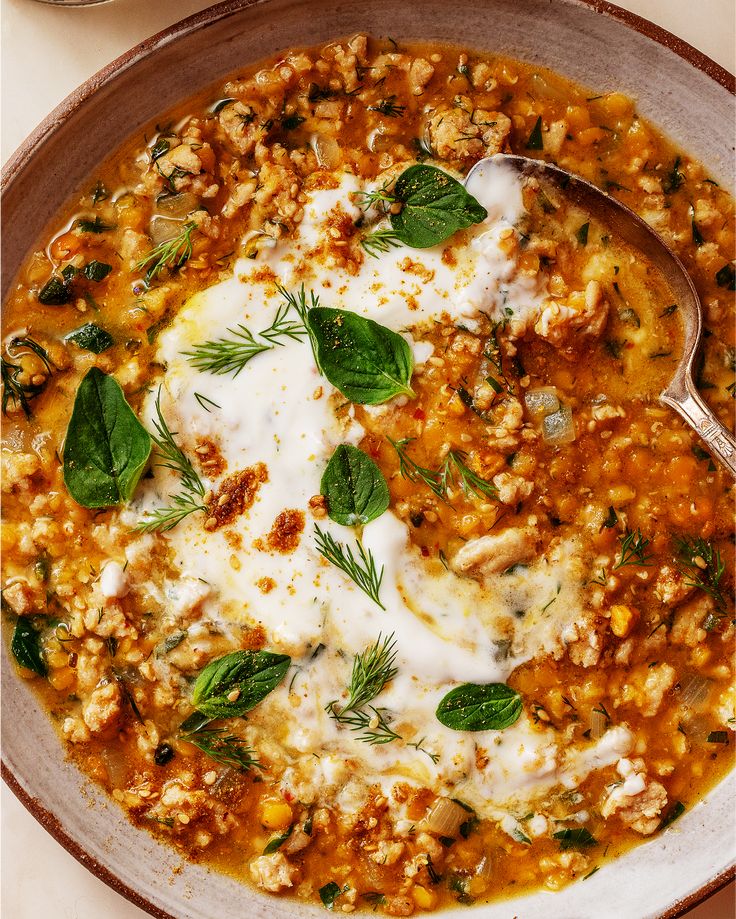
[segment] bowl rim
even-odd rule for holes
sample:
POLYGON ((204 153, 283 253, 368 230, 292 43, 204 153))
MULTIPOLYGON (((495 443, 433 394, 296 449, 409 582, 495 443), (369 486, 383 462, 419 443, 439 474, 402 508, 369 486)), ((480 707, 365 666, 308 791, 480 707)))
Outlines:
MULTIPOLYGON (((65 121, 102 87, 114 81, 117 75, 184 35, 205 29, 211 24, 258 5, 267 4, 269 0, 225 0, 172 24, 139 43, 103 67, 74 90, 46 116, 9 157, 0 174, 0 192, 3 196, 19 172, 29 163, 50 133, 65 121)), ((54 814, 23 787, 5 761, 0 758, 0 776, 16 797, 45 830, 71 855, 91 873, 130 902, 157 919, 178 919, 175 915, 157 906, 123 881, 103 863, 88 854, 76 840, 69 835, 54 814)), ((598 14, 615 20, 670 50, 732 94, 736 96, 736 77, 715 61, 683 39, 645 18, 605 0, 564 0, 569 4, 588 8, 598 14)), ((676 919, 715 894, 736 878, 736 862, 661 914, 660 919, 676 919)))

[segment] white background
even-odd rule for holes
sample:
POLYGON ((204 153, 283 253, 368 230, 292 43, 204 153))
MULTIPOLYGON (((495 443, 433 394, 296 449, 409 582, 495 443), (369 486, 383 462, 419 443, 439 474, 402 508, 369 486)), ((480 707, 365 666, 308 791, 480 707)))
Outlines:
MULTIPOLYGON (((1 0, 2 24, 2 157, 3 163, 41 119, 72 90, 108 62, 143 39, 174 22, 210 5, 202 0, 120 0, 84 9, 56 8, 30 0, 1 0)), ((84 869, 41 828, 3 785, 2 792, 2 918, 10 919, 146 919, 146 914, 120 897, 84 869)), ((619 0, 619 5, 648 18, 691 43, 734 73, 736 53, 736 4, 731 0, 619 0)), ((733 885, 688 914, 688 919, 732 919, 736 914, 733 885)))

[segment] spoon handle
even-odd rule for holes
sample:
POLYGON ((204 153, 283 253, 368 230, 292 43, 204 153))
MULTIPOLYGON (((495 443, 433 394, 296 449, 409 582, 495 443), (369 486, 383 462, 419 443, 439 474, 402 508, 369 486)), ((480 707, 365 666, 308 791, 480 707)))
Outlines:
POLYGON ((695 430, 718 460, 736 476, 736 440, 731 432, 717 420, 712 412, 704 402, 697 391, 688 387, 687 391, 678 394, 662 393, 661 400, 677 411, 695 430))

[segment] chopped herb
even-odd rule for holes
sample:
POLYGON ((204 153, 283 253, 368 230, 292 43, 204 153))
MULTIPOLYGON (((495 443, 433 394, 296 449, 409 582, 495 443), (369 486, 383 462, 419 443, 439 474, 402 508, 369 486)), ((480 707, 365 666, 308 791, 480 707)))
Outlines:
POLYGON ((697 444, 693 444, 691 447, 691 451, 698 461, 708 460, 712 459, 709 453, 697 444))
POLYGON ((154 752, 154 763, 159 766, 163 766, 169 763, 174 758, 175 752, 172 746, 168 743, 163 742, 157 746, 154 752))
POLYGON ((240 772, 246 772, 253 768, 263 768, 254 751, 247 747, 247 741, 243 738, 227 732, 225 728, 201 729, 181 735, 182 739, 194 745, 214 761, 240 772))
POLYGON ((497 498, 498 493, 495 486, 469 468, 464 461, 466 454, 462 451, 450 450, 442 466, 437 471, 421 466, 408 456, 405 448, 411 439, 404 439, 397 441, 388 438, 399 458, 399 471, 403 478, 413 482, 420 481, 442 500, 447 501, 450 488, 458 487, 468 496, 497 498))
POLYGON ((11 650, 16 660, 20 666, 42 677, 46 677, 48 670, 43 655, 40 632, 34 628, 28 618, 22 616, 17 619, 11 641, 11 650))
POLYGON ((696 223, 694 208, 691 204, 690 209, 691 224, 692 238, 693 242, 696 247, 702 246, 705 241, 696 223))
POLYGON ((160 658, 165 656, 177 647, 188 637, 188 630, 180 630, 169 635, 155 648, 155 657, 160 658))
POLYGON ((406 107, 395 103, 397 98, 395 95, 391 95, 386 98, 379 101, 376 105, 368 106, 368 110, 379 112, 387 117, 398 118, 402 117, 406 111, 406 107))
POLYGON ((211 110, 213 114, 217 114, 228 105, 238 100, 232 98, 224 98, 219 100, 213 105, 211 110))
POLYGON ((115 229, 116 228, 112 225, 104 223, 99 216, 95 216, 94 220, 90 220, 83 218, 76 221, 75 226, 78 229, 82 232, 89 233, 98 234, 115 229))
POLYGON ((148 513, 138 524, 137 529, 143 532, 161 531, 165 532, 172 529, 182 520, 193 512, 207 510, 204 502, 205 486, 189 459, 175 441, 176 432, 171 431, 162 414, 160 404, 161 392, 160 388, 155 403, 156 417, 153 421, 156 433, 151 436, 159 452, 159 460, 155 464, 174 471, 180 478, 181 489, 179 493, 171 496, 172 504, 148 513))
POLYGON ((710 541, 700 537, 682 536, 674 539, 679 562, 687 569, 687 585, 701 590, 709 595, 714 599, 719 613, 725 614, 727 605, 721 582, 725 571, 725 565, 720 552, 710 541))
POLYGON ((667 194, 675 192, 685 182, 685 177, 680 170, 681 158, 678 156, 675 160, 672 168, 663 181, 663 191, 667 194))
POLYGON ((212 410, 207 407, 210 405, 220 410, 221 406, 202 394, 198 392, 194 392, 194 396, 197 401, 203 409, 209 413, 212 410))
POLYGON ((291 131, 295 129, 305 122, 305 118, 297 114, 292 114, 281 119, 281 128, 285 131, 291 131))
POLYGON ((723 730, 711 731, 707 737, 707 742, 711 743, 727 745, 729 744, 729 735, 728 731, 723 730))
POLYGON ((151 283, 161 271, 167 268, 172 271, 180 269, 191 256, 193 251, 192 236, 197 230, 197 223, 189 222, 184 224, 180 233, 175 237, 158 244, 145 256, 136 263, 136 270, 147 268, 145 279, 147 285, 151 283))
POLYGON ((620 360, 622 355, 623 349, 627 342, 616 339, 607 339, 604 343, 604 347, 607 353, 614 359, 620 360))
POLYGON ((562 851, 570 849, 591 847, 597 845, 597 841, 587 829, 583 827, 577 828, 566 828, 554 833, 553 838, 558 840, 562 851))
POLYGON ((7 415, 9 405, 15 410, 22 409, 26 418, 30 418, 32 414, 29 402, 43 391, 47 381, 33 383, 33 377, 28 379, 21 364, 17 362, 20 356, 17 352, 27 348, 40 358, 47 373, 52 374, 52 364, 47 351, 33 339, 27 336, 12 338, 6 349, 7 357, 3 356, 0 360, 1 364, 2 384, 2 398, 1 402, 3 414, 7 415))
POLYGON ((329 882, 319 889, 320 898, 326 909, 333 910, 337 898, 349 888, 346 886, 342 889, 333 881, 329 882))
POLYGON ((42 288, 39 293, 38 298, 42 304, 47 305, 59 306, 68 303, 71 298, 71 293, 68 285, 65 280, 55 277, 51 277, 42 288))
POLYGON ((293 830, 293 825, 291 825, 283 832, 272 837, 264 848, 262 854, 267 855, 277 851, 291 835, 293 830))
POLYGON ((324 532, 315 524, 315 539, 318 551, 325 559, 340 569, 368 596, 382 609, 386 610, 380 600, 379 593, 384 571, 383 564, 378 572, 374 557, 370 549, 366 550, 360 540, 356 541, 358 558, 355 557, 350 546, 339 542, 328 532, 324 532))
POLYGON ((731 291, 736 290, 736 270, 733 264, 727 263, 719 269, 715 276, 716 283, 720 287, 731 291))
POLYGON ((87 323, 65 336, 65 341, 70 341, 77 345, 81 349, 89 351, 95 354, 100 354, 114 345, 114 340, 112 336, 108 331, 93 323, 87 323))
POLYGON ((600 870, 600 866, 596 866, 587 874, 583 877, 583 881, 591 877, 600 870))
POLYGON ((679 801, 676 801, 663 818, 657 829, 662 831, 682 815, 685 811, 685 807, 683 803, 679 801))
POLYGON ((678 308, 678 304, 672 304, 664 309, 662 313, 660 314, 660 318, 672 315, 678 308))
POLYGON ((600 529, 610 529, 616 526, 618 522, 618 516, 613 506, 609 506, 607 516, 602 525, 600 529))
POLYGON ((587 245, 589 232, 589 222, 586 222, 579 228, 576 234, 577 239, 579 243, 583 247, 587 245))
POLYGON ((649 566, 651 562, 652 555, 647 553, 647 549, 651 542, 649 538, 643 536, 639 527, 635 531, 631 531, 627 528, 626 532, 618 537, 621 543, 620 556, 618 563, 614 565, 613 570, 617 570, 628 565, 649 566))
POLYGON ((169 152, 171 146, 169 140, 159 137, 150 150, 151 161, 155 161, 162 156, 169 152))
POLYGON ((100 201, 107 200, 109 193, 104 184, 99 180, 98 180, 91 194, 93 206, 95 205, 100 201))
POLYGON ((526 149, 535 150, 544 150, 542 128, 542 117, 539 115, 526 143, 526 149))

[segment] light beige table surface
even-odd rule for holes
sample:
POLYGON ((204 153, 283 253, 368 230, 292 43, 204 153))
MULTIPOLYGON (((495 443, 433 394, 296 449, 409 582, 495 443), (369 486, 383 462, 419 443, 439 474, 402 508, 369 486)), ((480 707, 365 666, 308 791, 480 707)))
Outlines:
MULTIPOLYGON (((0 0, 2 43, 2 159, 3 163, 38 122, 75 87, 125 50, 173 22, 210 5, 206 0, 120 0, 87 9, 54 8, 31 0, 0 0)), ((1 823, 2 866, 0 911, 3 919, 145 919, 146 914, 119 896, 86 871, 42 829, 3 785, 1 823)), ((650 19, 693 44, 733 73, 736 68, 736 5, 733 0, 618 0, 619 5, 650 19)), ((735 919, 734 886, 728 888, 688 914, 688 919, 735 919)))

